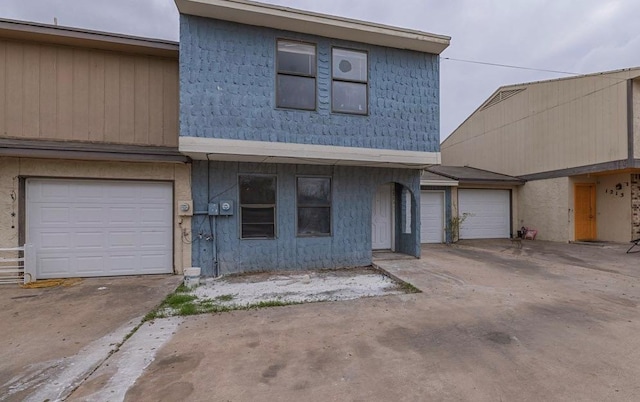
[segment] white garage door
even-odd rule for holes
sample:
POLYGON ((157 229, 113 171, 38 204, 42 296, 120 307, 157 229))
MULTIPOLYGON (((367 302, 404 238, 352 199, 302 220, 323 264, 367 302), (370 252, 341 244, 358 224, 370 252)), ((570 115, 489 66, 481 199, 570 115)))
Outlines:
POLYGON ((420 233, 421 237, 421 243, 444 243, 444 192, 438 191, 422 191, 420 200, 421 222, 421 229, 420 233))
POLYGON ((33 243, 36 254, 36 274, 38 278, 82 277, 169 273, 173 273, 172 224, 173 191, 171 183, 126 181, 29 179, 27 183, 26 208, 27 243, 33 243))
POLYGON ((499 238, 506 238, 510 237, 510 194, 509 190, 467 189, 459 189, 458 194, 460 216, 465 213, 469 214, 460 227, 460 239, 466 239, 499 238))

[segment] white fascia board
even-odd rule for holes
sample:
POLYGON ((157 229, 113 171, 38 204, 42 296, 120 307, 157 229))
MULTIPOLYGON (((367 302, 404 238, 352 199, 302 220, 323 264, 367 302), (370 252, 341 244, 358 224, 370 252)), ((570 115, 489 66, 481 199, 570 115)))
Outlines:
POLYGON ((438 180, 421 180, 420 185, 423 186, 437 186, 452 187, 456 187, 460 184, 459 183, 458 181, 438 180))
POLYGON ((439 54, 449 46, 451 37, 361 21, 278 6, 243 0, 174 0, 180 13, 246 24, 346 40, 402 49, 406 49, 435 54, 439 54))
POLYGON ((193 159, 199 160, 280 163, 307 164, 340 165, 378 167, 392 167, 416 169, 423 168, 440 163, 440 153, 351 147, 274 142, 223 139, 195 137, 179 137, 179 151, 193 159))

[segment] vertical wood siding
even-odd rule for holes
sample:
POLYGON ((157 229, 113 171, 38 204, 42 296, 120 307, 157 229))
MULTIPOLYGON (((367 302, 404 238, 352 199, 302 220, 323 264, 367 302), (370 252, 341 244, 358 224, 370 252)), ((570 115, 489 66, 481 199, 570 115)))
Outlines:
POLYGON ((446 139, 441 146, 442 163, 446 165, 466 165, 511 175, 523 175, 626 159, 628 155, 627 140, 627 80, 635 72, 621 72, 520 85, 512 88, 524 88, 524 90, 502 101, 485 108, 480 108, 446 139))
POLYGON ((76 141, 178 147, 178 63, 176 59, 36 43, 0 40, 0 137, 9 138, 76 141))

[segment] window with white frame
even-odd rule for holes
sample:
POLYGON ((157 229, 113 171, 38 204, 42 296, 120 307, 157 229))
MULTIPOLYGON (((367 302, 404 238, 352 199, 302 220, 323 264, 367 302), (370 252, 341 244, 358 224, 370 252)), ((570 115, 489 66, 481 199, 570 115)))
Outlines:
POLYGON ((403 188, 402 193, 402 199, 403 197, 402 204, 404 209, 403 231, 404 234, 411 234, 412 210, 412 199, 411 192, 407 188, 403 188))
POLYGON ((343 113, 360 114, 364 115, 368 114, 368 56, 367 52, 337 48, 332 48, 332 111, 343 113))
POLYGON ((312 44, 287 40, 277 40, 277 57, 276 66, 277 70, 276 85, 276 106, 282 108, 287 108, 309 110, 316 110, 316 46, 312 44))

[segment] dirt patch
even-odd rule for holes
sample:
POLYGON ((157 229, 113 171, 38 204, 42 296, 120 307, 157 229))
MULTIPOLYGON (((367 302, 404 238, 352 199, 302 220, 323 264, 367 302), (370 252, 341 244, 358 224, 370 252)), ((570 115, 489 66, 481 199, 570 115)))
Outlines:
POLYGON ((350 269, 311 271, 300 273, 283 272, 269 273, 245 274, 205 280, 193 290, 181 286, 174 295, 170 295, 158 311, 148 318, 153 318, 180 315, 190 315, 213 312, 221 312, 239 309, 270 307, 311 302, 350 300, 358 298, 421 292, 412 285, 392 277, 373 267, 358 267, 350 269))

